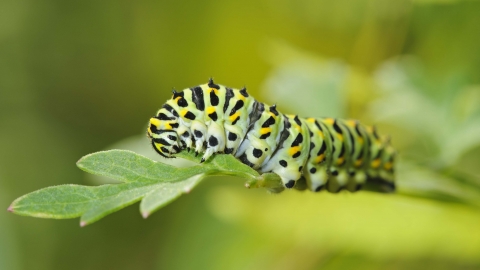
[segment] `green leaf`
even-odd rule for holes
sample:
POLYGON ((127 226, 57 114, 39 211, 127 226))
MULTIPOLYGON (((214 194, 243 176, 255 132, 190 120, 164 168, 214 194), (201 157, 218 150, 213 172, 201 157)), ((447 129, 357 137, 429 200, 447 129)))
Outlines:
POLYGON ((200 181, 203 177, 202 175, 198 175, 186 180, 181 182, 159 184, 157 188, 152 191, 144 197, 140 205, 140 210, 144 218, 148 217, 151 213, 166 205, 180 196, 185 193, 189 193, 200 181))
POLYGON ((167 164, 156 162, 143 156, 134 153, 129 151, 115 150, 111 150, 109 151, 103 151, 87 155, 77 162, 77 166, 81 169, 92 174, 110 177, 110 178, 124 182, 148 182, 152 181, 157 182, 161 179, 172 182, 187 178, 188 177, 197 174, 202 171, 201 169, 194 167, 190 170, 184 170, 167 164))
MULTIPOLYGON (((7 210, 20 215, 44 218, 63 219, 81 217, 81 227, 90 224, 112 213, 141 200, 140 209, 143 216, 147 217, 152 213, 192 189, 204 178, 211 175, 227 175, 241 177, 247 179, 247 187, 266 187, 273 190, 283 188, 279 177, 274 174, 266 174, 265 177, 259 175, 256 171, 242 163, 230 155, 216 155, 202 164, 184 168, 179 168, 149 159, 130 151, 120 150, 112 150, 89 154, 78 161, 77 166, 81 169, 92 174, 104 176, 120 181, 120 184, 108 184, 97 186, 64 185, 49 187, 27 194, 15 200, 7 210)), ((177 156, 199 163, 201 157, 195 157, 193 153, 184 151, 177 156)))

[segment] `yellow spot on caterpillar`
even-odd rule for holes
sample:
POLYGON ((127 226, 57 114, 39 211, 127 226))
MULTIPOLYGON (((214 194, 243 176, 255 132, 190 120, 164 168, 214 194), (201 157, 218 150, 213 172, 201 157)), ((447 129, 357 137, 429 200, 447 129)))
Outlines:
POLYGON ((384 167, 387 171, 388 170, 392 169, 393 165, 391 162, 386 162, 388 163, 385 163, 384 167))
POLYGON ((346 123, 347 125, 353 128, 356 126, 356 121, 354 120, 347 120, 346 123))
POLYGON ((323 139, 324 139, 324 133, 322 131, 318 131, 318 135, 323 139))
POLYGON ((268 114, 274 118, 278 117, 272 112, 268 112, 270 113, 268 114))
POLYGON ((343 142, 344 140, 344 136, 341 134, 337 133, 337 138, 341 141, 343 142))
POLYGON ((361 158, 359 159, 357 159, 354 164, 356 168, 357 167, 360 167, 362 165, 363 161, 361 158))
POLYGON ((320 154, 322 155, 317 156, 315 160, 314 159, 315 164, 316 162, 317 164, 322 162, 325 158, 325 154, 320 154))
POLYGON ((335 121, 335 119, 331 118, 327 118, 323 120, 325 121, 323 122, 325 122, 330 125, 333 125, 335 121))
POLYGON ((269 127, 265 127, 267 128, 261 128, 260 133, 262 135, 266 134, 270 132, 271 132, 271 128, 269 127))
POLYGON ((155 143, 156 148, 159 149, 165 145, 159 143, 155 143))
POLYGON ((184 110, 181 110, 180 114, 185 117, 185 116, 188 112, 188 110, 186 109, 182 109, 184 110))
POLYGON ((289 150, 289 155, 292 156, 298 152, 300 151, 300 146, 293 146, 295 147, 291 147, 289 150))
POLYGON ((154 125, 158 128, 160 126, 161 120, 160 120, 156 118, 151 118, 150 120, 150 124, 154 125))
POLYGON ((179 96, 174 99, 177 104, 179 102, 177 101, 183 97, 179 96))
POLYGON ((218 90, 214 88, 210 88, 210 92, 212 92, 213 91, 217 96, 218 94, 218 90))
POLYGON ((241 94, 239 94, 241 93, 237 94, 237 98, 243 101, 245 101, 246 98, 241 94))
POLYGON ((340 156, 337 160, 337 165, 342 165, 344 163, 345 159, 343 156, 341 158, 340 156))
POLYGON ((357 137, 357 141, 362 145, 363 145, 364 141, 363 137, 357 137))
POLYGON ((211 114, 215 112, 215 107, 211 106, 209 107, 208 107, 206 111, 208 113, 206 114, 211 114))
POLYGON ((165 125, 165 129, 170 130, 172 129, 172 127, 170 123, 168 123, 165 125))
POLYGON ((315 118, 307 118, 306 121, 311 123, 315 123, 315 118))
POLYGON ((230 116, 229 117, 230 122, 234 122, 236 118, 237 119, 240 115, 240 113, 238 110, 236 113, 230 116))
POLYGON ((371 162, 371 167, 375 169, 379 167, 381 162, 382 161, 378 158, 374 160, 371 162))

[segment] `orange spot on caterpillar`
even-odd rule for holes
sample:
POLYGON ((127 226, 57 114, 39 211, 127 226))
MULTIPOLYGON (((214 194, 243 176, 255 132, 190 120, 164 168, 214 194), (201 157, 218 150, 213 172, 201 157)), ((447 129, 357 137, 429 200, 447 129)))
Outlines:
POLYGON ((238 110, 236 113, 230 116, 229 117, 230 122, 234 122, 240 115, 240 113, 238 110))
POLYGON ((354 164, 355 167, 360 167, 362 165, 363 161, 361 158, 359 159, 357 159, 354 164))
POLYGON ((337 160, 337 165, 342 165, 344 163, 345 159, 343 156, 341 158, 340 156, 337 160))
POLYGON ((317 156, 314 162, 317 163, 317 164, 322 162, 325 158, 325 154, 320 154, 322 155, 317 156))
POLYGON ((269 127, 265 128, 261 128, 260 133, 262 135, 266 134, 272 131, 273 130, 269 127))
POLYGON ((295 147, 291 147, 289 150, 289 155, 292 156, 296 154, 296 153, 300 151, 300 146, 293 146, 295 147))
POLYGON ((371 167, 375 169, 379 167, 381 163, 381 160, 378 158, 374 160, 371 162, 371 167))

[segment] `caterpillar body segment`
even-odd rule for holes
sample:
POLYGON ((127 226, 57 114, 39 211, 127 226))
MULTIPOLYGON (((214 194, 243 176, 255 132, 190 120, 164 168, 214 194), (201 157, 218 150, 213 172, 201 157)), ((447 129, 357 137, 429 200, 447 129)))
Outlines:
POLYGON ((388 137, 379 136, 374 127, 362 125, 358 121, 329 118, 304 118, 294 115, 285 115, 278 111, 276 105, 270 106, 257 101, 247 93, 245 88, 238 90, 219 85, 210 80, 207 84, 185 89, 181 92, 174 91, 171 99, 167 101, 151 120, 147 133, 155 150, 164 157, 172 157, 183 149, 192 149, 202 154, 202 163, 216 153, 232 154, 243 163, 262 173, 273 172, 279 175, 286 188, 305 186, 312 191, 319 191, 325 189, 331 192, 338 192, 344 188, 353 192, 360 189, 366 184, 374 184, 379 191, 390 192, 395 189, 393 172, 395 153, 388 137))
POLYGON ((261 172, 267 172, 272 171, 280 176, 285 187, 292 188, 297 180, 301 178, 304 171, 303 168, 307 162, 310 148, 310 144, 309 131, 307 125, 298 116, 292 115, 282 115, 284 125, 285 135, 281 139, 277 145, 278 151, 276 151, 268 162, 261 170, 261 172))
POLYGON ((308 186, 312 190, 317 192, 325 188, 331 173, 328 166, 331 164, 332 154, 332 142, 328 132, 326 132, 327 128, 322 122, 314 118, 307 118, 305 122, 308 126, 310 139, 310 150, 309 157, 306 164, 304 177, 305 177, 308 186))

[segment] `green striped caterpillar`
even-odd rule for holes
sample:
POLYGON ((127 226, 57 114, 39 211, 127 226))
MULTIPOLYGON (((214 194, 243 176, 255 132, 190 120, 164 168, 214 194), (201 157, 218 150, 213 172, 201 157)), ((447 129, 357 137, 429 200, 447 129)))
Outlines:
POLYGON ((216 153, 232 154, 243 163, 262 173, 271 172, 278 174, 286 188, 293 188, 299 180, 305 180, 308 188, 312 191, 319 191, 325 189, 331 192, 337 192, 343 189, 355 192, 368 182, 378 185, 383 191, 390 192, 395 190, 394 177, 394 161, 396 152, 391 146, 388 137, 378 135, 375 127, 364 125, 355 120, 348 120, 329 118, 304 118, 294 115, 286 115, 279 112, 275 105, 269 106, 256 100, 248 94, 245 88, 238 90, 216 84, 210 78, 209 83, 185 89, 180 92, 173 91, 173 95, 150 121, 147 133, 155 150, 162 156, 168 158, 185 149, 193 149, 198 153, 203 153, 202 163, 216 153))

